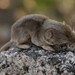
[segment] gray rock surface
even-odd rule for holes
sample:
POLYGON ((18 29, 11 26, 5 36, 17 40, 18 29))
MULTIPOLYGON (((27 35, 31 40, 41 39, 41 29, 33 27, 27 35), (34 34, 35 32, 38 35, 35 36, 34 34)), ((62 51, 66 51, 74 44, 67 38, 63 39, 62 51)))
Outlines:
POLYGON ((6 51, 2 51, 0 54, 0 75, 75 75, 75 53, 71 51, 66 49, 65 47, 64 50, 59 50, 54 52, 50 52, 38 47, 34 45, 30 45, 32 46, 28 49, 24 50, 25 49, 20 49, 13 46, 9 48, 10 49, 6 51))

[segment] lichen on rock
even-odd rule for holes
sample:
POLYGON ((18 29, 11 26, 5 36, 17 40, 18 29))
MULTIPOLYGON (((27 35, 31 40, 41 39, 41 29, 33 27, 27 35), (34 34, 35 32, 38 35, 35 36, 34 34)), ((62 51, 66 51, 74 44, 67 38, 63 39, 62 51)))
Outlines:
POLYGON ((20 49, 16 47, 13 47, 15 46, 9 48, 7 51, 2 51, 0 54, 0 75, 75 75, 75 53, 69 50, 67 51, 58 51, 50 52, 43 49, 32 44, 30 48, 28 49, 20 49))

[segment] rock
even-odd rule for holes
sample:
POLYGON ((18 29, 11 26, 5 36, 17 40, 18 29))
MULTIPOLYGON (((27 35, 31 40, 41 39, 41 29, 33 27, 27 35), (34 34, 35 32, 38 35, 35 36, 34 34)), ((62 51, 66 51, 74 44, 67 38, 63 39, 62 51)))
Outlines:
POLYGON ((10 49, 6 51, 2 51, 0 54, 0 75, 75 75, 75 53, 72 51, 68 50, 62 51, 58 51, 50 52, 43 49, 34 45, 30 45, 32 46, 28 49, 20 49, 16 47, 13 46, 9 48, 10 49))

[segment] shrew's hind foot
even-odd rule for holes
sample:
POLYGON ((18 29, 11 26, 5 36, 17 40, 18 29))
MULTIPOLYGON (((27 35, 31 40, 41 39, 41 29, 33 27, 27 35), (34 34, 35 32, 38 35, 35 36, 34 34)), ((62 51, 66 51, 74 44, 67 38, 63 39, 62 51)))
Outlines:
POLYGON ((30 48, 30 45, 26 44, 22 44, 24 45, 18 45, 17 47, 22 49, 26 49, 30 48))

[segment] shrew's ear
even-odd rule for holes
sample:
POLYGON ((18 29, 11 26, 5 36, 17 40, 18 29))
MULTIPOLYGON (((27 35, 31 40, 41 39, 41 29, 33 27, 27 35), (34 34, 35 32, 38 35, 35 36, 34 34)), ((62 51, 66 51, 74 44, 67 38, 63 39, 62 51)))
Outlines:
POLYGON ((51 37, 52 39, 53 33, 51 29, 47 29, 44 34, 45 41, 46 40, 50 40, 51 37))

